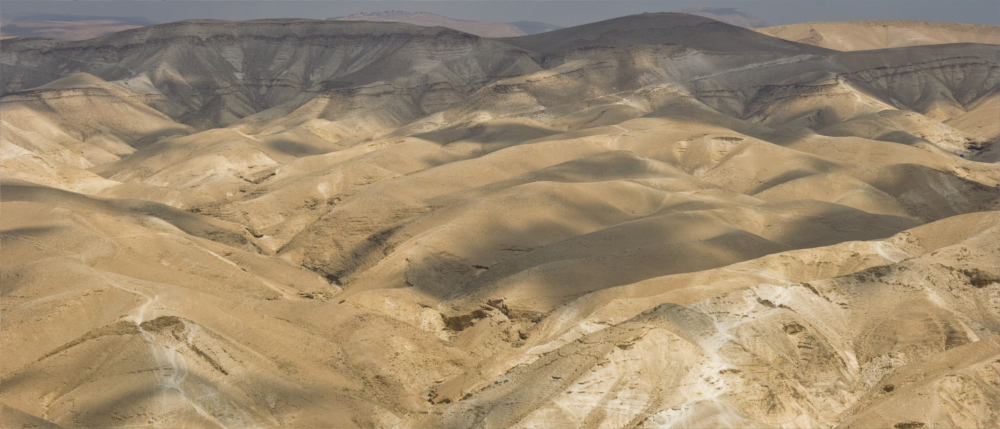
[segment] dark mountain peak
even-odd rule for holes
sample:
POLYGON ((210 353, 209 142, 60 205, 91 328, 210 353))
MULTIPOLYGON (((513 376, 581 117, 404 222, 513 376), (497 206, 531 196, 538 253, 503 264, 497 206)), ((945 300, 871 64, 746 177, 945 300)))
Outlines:
POLYGON ((617 48, 640 45, 677 45, 697 50, 739 53, 770 53, 793 54, 801 52, 817 52, 824 51, 815 47, 766 36, 744 28, 697 15, 669 12, 657 12, 633 15, 532 35, 506 39, 509 43, 548 55, 557 55, 575 50, 604 47, 617 48))

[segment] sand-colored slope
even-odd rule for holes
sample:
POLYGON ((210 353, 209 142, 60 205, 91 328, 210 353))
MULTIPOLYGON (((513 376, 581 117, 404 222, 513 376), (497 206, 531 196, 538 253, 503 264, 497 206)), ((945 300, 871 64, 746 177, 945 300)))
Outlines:
POLYGON ((911 111, 885 110, 874 114, 856 117, 851 120, 838 123, 828 128, 818 130, 822 134, 834 136, 856 136, 911 145, 925 144, 930 143, 943 150, 966 156, 984 143, 976 136, 968 134, 947 124, 926 117, 911 111))
MULTIPOLYGON (((530 309, 540 296, 529 288, 508 291, 507 300, 453 338, 437 313, 412 319, 394 312, 427 298, 395 294, 382 295, 395 307, 373 306, 364 292, 347 298, 351 305, 337 304, 337 289, 318 279, 218 242, 196 238, 148 221, 126 227, 122 215, 108 216, 70 199, 46 198, 44 207, 32 202, 50 191, 11 184, 5 208, 12 229, 5 231, 8 285, 4 293, 7 332, 27 333, 20 323, 33 323, 27 314, 45 313, 53 328, 98 298, 106 311, 87 314, 100 320, 45 334, 48 343, 31 342, 20 335, 5 335, 6 346, 23 350, 11 367, 3 395, 9 405, 60 423, 66 419, 113 426, 151 419, 162 424, 243 424, 308 426, 323 419, 348 419, 364 411, 370 420, 358 420, 361 426, 394 424, 401 414, 422 407, 414 399, 442 377, 449 382, 432 389, 432 402, 446 404, 468 396, 448 418, 477 418, 459 410, 492 397, 495 387, 476 393, 496 370, 539 355, 539 361, 503 375, 501 386, 520 386, 520 379, 545 380, 510 392, 513 407, 488 405, 489 417, 475 424, 507 426, 573 421, 618 425, 636 418, 666 420, 697 418, 701 382, 691 370, 698 367, 720 379, 718 387, 742 393, 724 397, 720 424, 816 424, 833 422, 838 408, 829 409, 824 420, 797 420, 799 414, 781 411, 819 396, 777 392, 778 408, 764 412, 746 392, 775 370, 806 385, 837 376, 864 392, 867 368, 882 368, 876 345, 874 358, 857 351, 859 366, 837 375, 839 338, 860 334, 838 333, 837 320, 848 317, 865 333, 864 315, 877 313, 853 302, 847 285, 893 282, 871 267, 959 244, 958 272, 976 273, 957 277, 941 272, 942 285, 973 283, 990 289, 989 251, 996 214, 959 218, 906 233, 886 242, 846 243, 829 248, 780 253, 740 265, 602 290, 563 307, 539 324, 530 309), (789 335, 793 341, 819 341, 820 351, 800 346, 787 361, 768 359, 762 367, 733 348, 713 346, 717 335, 760 345, 761 335, 789 335), (367 335, 385 335, 386 329, 425 359, 420 370, 405 361, 374 354, 384 345, 358 343, 367 335), (738 297, 754 322, 742 321, 721 335, 709 327, 698 328, 684 310, 726 317, 738 297), (43 288, 40 267, 58 262, 75 290, 43 288), (599 326, 613 324, 581 342, 566 342, 568 327, 599 326), (523 336, 512 343, 492 343, 495 333, 519 325, 523 336), (832 371, 797 373, 791 363, 801 358, 832 371), (557 404, 572 398, 574 413, 545 411, 549 400, 557 404), (92 373, 70 373, 82 358, 100 364, 92 373), (383 391, 371 382, 409 385, 413 391, 383 391), (662 387, 673 383, 686 394, 664 395, 662 387), (56 391, 40 403, 15 400, 56 391), (672 359, 648 359, 657 350, 670 350, 672 359), (466 353, 484 357, 491 349, 494 356, 487 360, 460 358, 466 353), (621 406, 601 405, 614 391, 621 406), (74 220, 51 216, 61 210, 76 213, 74 220), (441 334, 459 349, 440 349, 441 334), (308 352, 300 353, 294 341, 308 341, 308 352), (340 356, 330 370, 322 356, 340 356), (459 375, 468 366, 481 376, 459 375), (153 263, 170 275, 149 271, 153 263), (565 400, 557 394, 572 384, 565 400), (779 318, 777 334, 767 330, 779 318), (429 364, 450 355, 450 363, 429 364), (631 377, 643 377, 643 382, 623 382, 631 377), (65 393, 67 379, 77 388, 65 393), (84 253, 69 243, 89 246, 84 253), (842 276, 828 285, 821 279, 842 276), (631 318, 653 306, 656 311, 631 318), (688 411, 678 414, 668 410, 679 407, 688 411), (581 359, 553 359, 561 354, 581 359), (111 420, 104 410, 117 410, 111 420)), ((937 348, 919 327, 911 335, 917 347, 937 348)), ((942 323, 963 325, 977 316, 967 314, 957 323, 951 313, 939 313, 942 323)), ((888 273, 925 272, 918 259, 888 273)), ((958 345, 984 333, 956 334, 958 345)), ((940 418, 977 418, 977 414, 959 413, 940 418)), ((851 395, 834 398, 842 404, 851 403, 851 395)), ((950 256, 935 255, 932 261, 951 261, 950 256)), ((910 361, 904 358, 896 364, 905 370, 910 361)), ((861 293, 862 302, 878 302, 861 293)), ((790 352, 765 348, 770 354, 790 352)))
MULTIPOLYGON (((923 382, 903 381, 910 368, 923 367, 924 371, 958 372, 989 375, 989 361, 996 352, 994 326, 998 308, 971 305, 995 280, 974 281, 993 259, 988 249, 996 240, 995 229, 977 230, 996 221, 994 213, 945 221, 882 241, 845 243, 828 248, 782 253, 718 270, 663 278, 599 292, 561 309, 535 328, 524 346, 529 356, 495 369, 501 383, 473 384, 467 399, 447 407, 445 426, 526 427, 557 421, 590 427, 599 425, 655 427, 710 421, 725 427, 769 425, 830 426, 871 388, 873 396, 901 397, 920 390, 923 382), (968 363, 949 365, 930 356, 952 349, 956 355, 968 356, 968 363), (907 279, 916 271, 933 277, 917 284, 907 279), (932 244, 922 241, 943 234, 950 237, 932 244), (815 259, 835 262, 826 269, 815 265, 815 259), (963 311, 970 305, 983 313, 974 317, 963 311), (519 388, 521 380, 534 380, 531 388, 519 388), (795 362, 804 360, 811 362, 807 371, 795 362), (945 266, 935 265, 939 257, 949 260, 945 266), (895 333, 879 334, 879 329, 897 329, 895 333), (895 381, 890 388, 875 380, 895 381), (838 386, 813 390, 804 386, 838 386)), ((993 417, 980 409, 929 408, 914 403, 897 408, 894 416, 876 413, 853 421, 858 425, 891 425, 909 420, 922 423, 988 425, 993 417)), ((963 403, 961 389, 941 390, 941 397, 963 403)), ((986 384, 964 390, 989 397, 996 387, 986 384)), ((506 354, 483 364, 486 369, 510 357, 506 354)))
POLYGON ((994 94, 982 98, 971 104, 965 113, 961 113, 956 117, 948 119, 947 123, 952 126, 962 130, 982 139, 997 139, 1000 135, 1000 124, 991 120, 1000 114, 1000 94, 994 94))
POLYGON ((992 25, 974 25, 943 22, 909 21, 856 21, 852 22, 812 22, 754 29, 761 33, 788 40, 843 51, 869 50, 911 46, 958 43, 973 43, 1000 44, 1000 27, 992 25))
POLYGON ((5 173, 14 177, 69 189, 96 190, 112 184, 84 170, 116 161, 134 152, 138 148, 165 137, 190 133, 192 128, 176 122, 147 104, 151 99, 147 96, 107 82, 87 73, 77 73, 52 82, 32 90, 7 95, 0 99, 3 132, 0 141, 3 146, 3 164, 5 173))
MULTIPOLYGON (((122 209, 120 201, 98 202, 82 197, 22 184, 9 184, 3 188, 5 221, 4 350, 20 350, 16 358, 4 359, 5 403, 63 424, 117 426, 128 422, 172 426, 188 424, 278 425, 284 420, 307 426, 324 419, 347 419, 349 407, 365 407, 364 401, 340 395, 336 407, 317 404, 316 390, 290 380, 287 375, 298 371, 268 349, 279 342, 290 353, 298 342, 318 338, 311 328, 296 334, 269 325, 282 322, 256 306, 284 301, 319 302, 338 292, 318 276, 250 252, 242 235, 227 240, 226 231, 198 226, 215 221, 184 213, 175 219, 161 209, 122 209), (290 403, 314 404, 330 414, 303 416, 253 410, 279 409, 290 403), (34 314, 44 314, 49 323, 29 330, 34 314), (95 364, 91 371, 80 372, 75 366, 81 359, 95 364), (244 317, 249 310, 260 315, 254 322, 244 317), (103 311, 93 313, 85 308, 99 303, 103 311), (57 272, 45 270, 50 263, 63 267, 57 272), (43 397, 41 402, 8 398, 43 397), (65 287, 52 289, 46 278, 65 287), (253 341, 247 335, 253 332, 264 335, 253 341), (60 329, 66 323, 75 328, 60 329)), ((332 400, 340 389, 355 389, 358 383, 336 376, 309 381, 324 385, 332 400)), ((310 345, 317 356, 309 366, 321 365, 339 345, 310 345)))
POLYGON ((1000 94, 993 95, 984 97, 970 105, 965 111, 947 119, 946 124, 962 131, 973 137, 974 144, 984 150, 972 155, 973 159, 988 162, 995 162, 1000 161, 1000 148, 997 144, 1000 139, 1000 121, 993 120, 1000 115, 1000 94))
POLYGON ((191 22, 154 27, 75 44, 23 40, 10 51, 15 78, 31 60, 61 62, 45 48, 86 60, 96 50, 121 57, 135 72, 95 67, 96 76, 70 74, 29 93, 66 90, 81 82, 108 96, 47 111, 39 96, 24 102, 35 115, 2 125, 5 138, 30 133, 74 137, 24 158, 47 166, 51 179, 26 164, 6 163, 0 194, 0 349, 8 352, 0 365, 0 426, 125 427, 757 427, 995 427, 997 335, 1000 331, 998 252, 1000 193, 994 117, 999 68, 993 47, 979 44, 929 46, 842 53, 791 43, 698 17, 650 13, 508 42, 389 23, 323 23, 297 20, 242 23, 191 22), (176 119, 209 129, 157 135, 176 119))
POLYGON ((185 208, 193 201, 214 201, 236 193, 240 185, 267 176, 279 163, 272 158, 291 157, 271 148, 254 138, 230 129, 219 129, 206 131, 188 136, 163 140, 151 145, 141 152, 120 161, 98 167, 94 171, 119 182, 138 183, 186 192, 185 199, 173 204, 185 208))

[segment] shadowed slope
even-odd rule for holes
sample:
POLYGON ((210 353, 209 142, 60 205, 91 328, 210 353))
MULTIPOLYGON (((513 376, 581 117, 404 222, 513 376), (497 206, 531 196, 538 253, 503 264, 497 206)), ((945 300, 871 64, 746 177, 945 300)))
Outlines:
POLYGON ((822 52, 826 50, 766 36, 744 28, 693 15, 676 13, 646 13, 532 35, 506 39, 509 43, 549 56, 561 56, 577 50, 600 48, 620 48, 636 45, 676 45, 706 51, 753 54, 793 54, 807 52, 822 52))
POLYGON ((31 39, 15 39, 5 42, 5 54, 12 58, 5 67, 2 87, 7 92, 40 85, 68 72, 85 71, 107 80, 146 86, 164 95, 179 108, 162 108, 170 116, 199 127, 212 127, 231 123, 244 116, 286 103, 298 106, 321 92, 385 82, 400 88, 424 88, 423 92, 433 89, 441 97, 456 99, 475 86, 500 76, 520 74, 536 66, 524 53, 508 45, 448 29, 420 27, 398 23, 292 20, 260 20, 248 24, 219 21, 189 21, 151 26, 122 32, 83 42, 61 42, 31 39), (420 76, 414 76, 410 70, 422 69, 420 76))

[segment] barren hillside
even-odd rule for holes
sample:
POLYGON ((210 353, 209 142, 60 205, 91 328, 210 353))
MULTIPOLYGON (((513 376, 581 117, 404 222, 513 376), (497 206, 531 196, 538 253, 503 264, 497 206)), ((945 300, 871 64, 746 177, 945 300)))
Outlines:
POLYGON ((1000 65, 997 45, 968 43, 844 52, 776 38, 702 17, 679 14, 644 14, 517 38, 489 39, 451 30, 390 23, 294 20, 180 22, 136 29, 81 42, 15 38, 3 44, 0 110, 0 313, 0 427, 409 427, 415 428, 890 427, 997 427, 1000 423, 1000 141, 1000 65))
POLYGON ((926 45, 960 43, 971 43, 1000 44, 1000 27, 988 25, 976 25, 941 22, 907 21, 857 21, 853 22, 812 22, 755 29, 764 34, 792 41, 843 51, 867 50, 926 45))

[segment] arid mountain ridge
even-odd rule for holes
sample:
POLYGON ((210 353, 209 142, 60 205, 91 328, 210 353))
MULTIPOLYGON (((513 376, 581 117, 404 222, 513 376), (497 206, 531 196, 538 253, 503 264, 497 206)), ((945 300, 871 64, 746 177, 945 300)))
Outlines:
MULTIPOLYGON (((0 425, 54 427, 376 427, 992 427, 1000 419, 1000 291, 999 44, 967 43, 958 30, 942 44, 843 51, 773 37, 702 17, 669 13, 637 15, 517 38, 487 39, 448 29, 395 23, 309 20, 189 21, 139 28, 84 41, 9 39, 0 51, 3 292, 2 350, 16 350, 0 365, 0 425)), ((829 25, 823 38, 874 43, 853 25, 829 25)))
POLYGON ((393 22, 399 22, 422 26, 437 26, 449 28, 483 37, 514 37, 556 29, 560 27, 545 23, 529 21, 522 21, 509 23, 477 21, 456 19, 427 12, 414 12, 398 10, 376 12, 361 13, 335 18, 341 20, 393 22))
MULTIPOLYGON (((838 64, 831 72, 847 75, 854 72, 848 62, 860 55, 840 54, 757 35, 751 31, 699 17, 677 14, 648 14, 542 34, 494 41, 439 28, 424 28, 396 24, 287 20, 257 21, 250 24, 190 21, 147 27, 83 42, 62 42, 38 39, 11 40, 5 43, 5 56, 17 59, 5 61, 3 89, 7 93, 42 85, 73 72, 87 72, 109 81, 123 81, 144 96, 163 97, 172 102, 159 109, 187 123, 182 114, 215 119, 206 125, 225 125, 239 118, 284 104, 299 105, 314 94, 351 90, 375 82, 393 81, 405 78, 428 51, 448 56, 434 59, 440 73, 429 73, 419 85, 465 95, 494 81, 558 65, 581 51, 608 48, 670 47, 710 58, 731 57, 733 66, 755 62, 749 58, 814 55, 818 58, 794 62, 807 64, 820 59, 838 64), (476 68, 470 74, 446 69, 451 65, 476 68), (89 60, 99 51, 105 58, 99 61, 89 60), (632 34, 622 33, 619 27, 627 27, 632 34)), ((697 74, 717 65, 712 64, 699 70, 681 70, 668 80, 691 85, 692 78, 705 79, 697 74)), ((931 58, 931 62, 943 62, 947 58, 931 58)), ((879 57, 895 55, 889 51, 879 57)))

